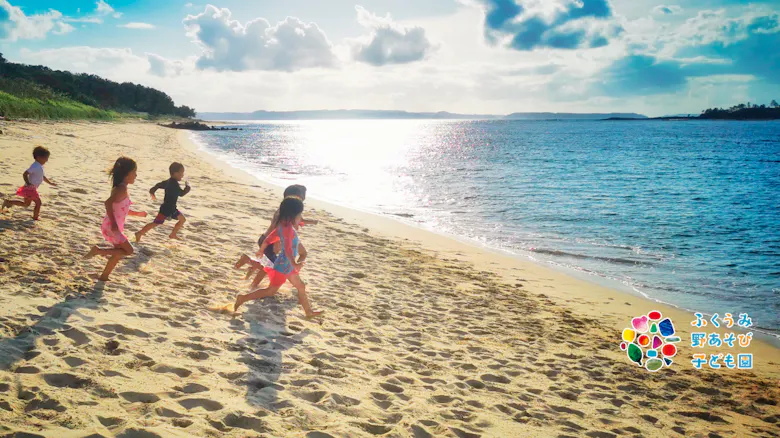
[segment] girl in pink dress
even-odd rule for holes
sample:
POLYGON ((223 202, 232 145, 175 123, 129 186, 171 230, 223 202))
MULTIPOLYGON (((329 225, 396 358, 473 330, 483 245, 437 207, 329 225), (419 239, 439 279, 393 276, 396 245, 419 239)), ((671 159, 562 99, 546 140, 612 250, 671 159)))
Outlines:
POLYGON ((121 258, 132 255, 134 250, 124 233, 125 220, 127 216, 147 217, 146 212, 137 212, 130 209, 131 201, 128 193, 127 186, 134 183, 137 175, 137 166, 134 160, 122 156, 115 163, 109 174, 112 178, 113 185, 111 196, 105 201, 106 213, 101 228, 104 238, 114 246, 108 249, 104 249, 94 246, 86 256, 88 259, 98 255, 109 257, 107 265, 98 279, 102 281, 109 281, 109 276, 121 258))

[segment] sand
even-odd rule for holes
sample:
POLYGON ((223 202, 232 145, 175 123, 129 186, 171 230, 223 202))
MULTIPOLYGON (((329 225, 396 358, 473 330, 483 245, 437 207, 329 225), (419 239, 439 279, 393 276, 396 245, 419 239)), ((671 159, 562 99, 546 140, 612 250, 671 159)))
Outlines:
MULTIPOLYGON (((249 304, 235 317, 207 310, 229 302, 248 285, 232 266, 241 253, 256 251, 256 241, 280 199, 280 191, 220 164, 188 142, 185 133, 145 123, 14 123, 7 123, 0 138, 0 193, 10 196, 21 183, 21 174, 30 164, 33 145, 43 144, 53 152, 45 172, 59 187, 42 186, 42 221, 31 221, 32 209, 15 209, 0 215, 0 436, 91 437, 210 437, 271 437, 450 436, 455 437, 778 436, 780 353, 756 338, 746 350, 755 354, 755 370, 694 370, 690 363, 690 314, 577 279, 526 261, 496 254, 390 220, 310 200, 305 215, 321 221, 300 234, 311 255, 303 273, 314 305, 327 310, 324 317, 306 321, 289 284, 278 296, 249 304), (122 153, 138 160, 138 179, 129 191, 135 207, 154 216, 160 204, 150 201, 148 188, 167 177, 168 163, 182 161, 193 191, 178 202, 188 220, 178 241, 169 241, 170 223, 151 231, 137 247, 135 256, 121 262, 109 283, 97 283, 88 276, 101 271, 104 260, 81 260, 92 244, 101 243, 100 225, 110 188, 104 171, 122 153), (656 308, 673 319, 683 341, 674 366, 652 374, 631 364, 618 348, 621 330, 634 317, 656 308)), ((149 219, 128 218, 127 235, 141 228, 149 219)))

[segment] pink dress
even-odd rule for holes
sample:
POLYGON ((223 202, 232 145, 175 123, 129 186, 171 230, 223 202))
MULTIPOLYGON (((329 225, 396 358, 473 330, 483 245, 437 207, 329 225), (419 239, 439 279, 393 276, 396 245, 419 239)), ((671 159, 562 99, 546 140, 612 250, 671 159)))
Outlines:
POLYGON ((105 216, 101 227, 101 231, 106 241, 116 246, 128 241, 127 237, 123 234, 125 221, 132 203, 129 196, 124 199, 113 204, 113 211, 116 223, 118 227, 118 231, 112 230, 112 225, 107 215, 105 216))

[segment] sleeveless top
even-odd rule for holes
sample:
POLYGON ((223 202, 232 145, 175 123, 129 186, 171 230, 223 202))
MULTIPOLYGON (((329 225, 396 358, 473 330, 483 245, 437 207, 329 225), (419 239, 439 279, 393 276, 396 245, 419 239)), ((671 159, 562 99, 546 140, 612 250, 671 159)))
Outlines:
MULTIPOLYGON (((119 230, 119 232, 123 232, 126 219, 130 209, 130 206, 132 203, 129 196, 124 199, 113 203, 113 211, 115 220, 119 230)), ((110 231, 111 228, 111 223, 107 215, 106 215, 103 222, 104 226, 107 226, 110 231)))
POLYGON ((282 250, 275 260, 273 267, 274 270, 287 275, 294 273, 292 262, 287 256, 288 251, 292 253, 295 261, 298 257, 299 236, 292 225, 283 226, 279 225, 278 228, 272 231, 266 239, 266 243, 273 244, 278 240, 281 244, 282 250))

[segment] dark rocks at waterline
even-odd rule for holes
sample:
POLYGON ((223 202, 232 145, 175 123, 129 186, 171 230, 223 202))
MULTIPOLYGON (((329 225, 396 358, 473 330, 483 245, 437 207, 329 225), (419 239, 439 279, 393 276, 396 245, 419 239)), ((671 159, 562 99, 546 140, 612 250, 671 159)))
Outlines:
POLYGON ((243 128, 217 127, 213 126, 209 126, 200 122, 188 121, 189 122, 176 123, 178 122, 173 122, 169 124, 160 124, 160 126, 176 129, 182 129, 200 131, 239 131, 243 128))

